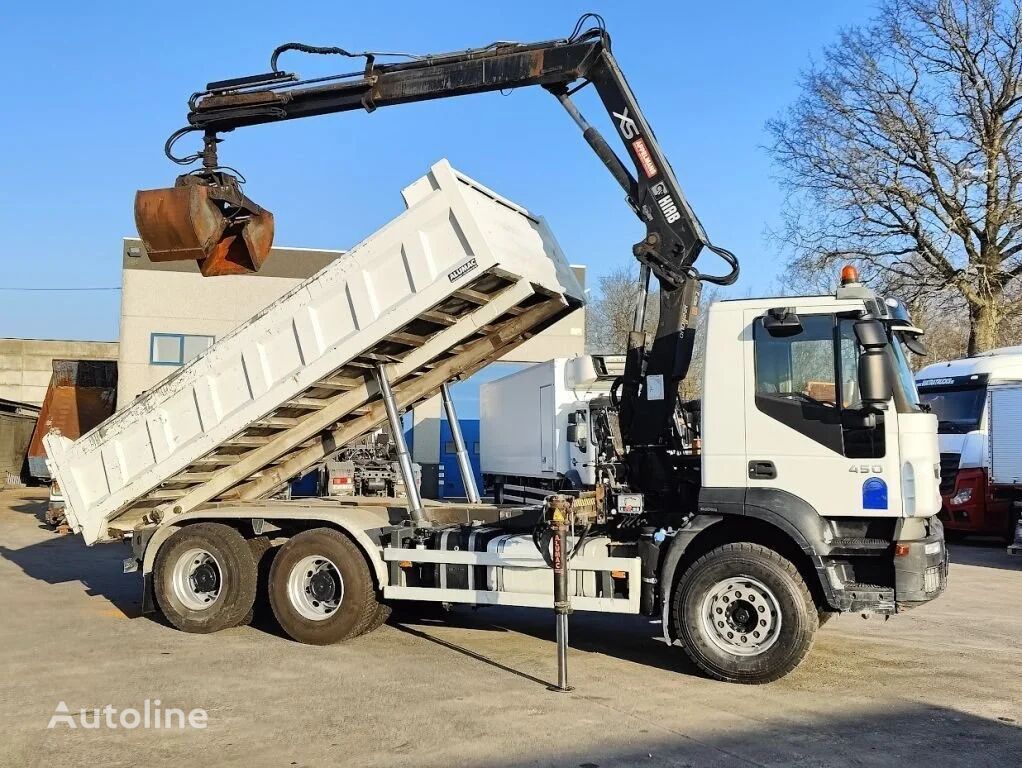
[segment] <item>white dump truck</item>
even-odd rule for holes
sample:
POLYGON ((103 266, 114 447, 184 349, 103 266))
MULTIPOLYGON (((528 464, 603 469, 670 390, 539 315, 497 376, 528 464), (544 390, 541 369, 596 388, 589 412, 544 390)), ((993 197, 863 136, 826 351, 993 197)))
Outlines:
POLYGON ((565 39, 528 44, 506 43, 382 64, 375 55, 286 43, 273 53, 270 72, 211 83, 189 99, 188 125, 171 135, 165 150, 179 164, 202 160, 202 168, 179 177, 174 187, 138 193, 135 220, 153 260, 195 259, 203 276, 258 271, 272 241, 273 216, 242 194, 240 181, 218 159, 222 134, 258 124, 527 86, 542 86, 556 98, 618 184, 647 233, 632 249, 641 273, 623 368, 605 404, 574 437, 595 447, 594 489, 566 489, 536 505, 479 504, 450 398, 446 402, 470 503, 437 505, 420 499, 401 429, 400 412, 444 390, 582 305, 584 296, 545 221, 442 163, 405 190, 406 212, 215 344, 172 376, 73 444, 54 434, 45 438, 51 468, 65 494, 68 524, 89 543, 131 539, 127 569, 138 569, 168 620, 186 631, 209 632, 243 622, 262 588, 283 630, 298 641, 329 644, 377 627, 395 600, 553 608, 557 618, 559 687, 566 687, 567 618, 571 610, 640 614, 658 619, 667 643, 678 644, 703 671, 722 680, 756 684, 785 676, 806 656, 821 619, 836 611, 895 613, 936 598, 945 588, 947 561, 938 513, 936 419, 920 406, 903 345, 912 334, 895 308, 847 274, 835 295, 718 302, 707 313, 702 407, 694 440, 677 392, 690 367, 702 284, 731 285, 739 276, 736 256, 709 242, 614 58, 602 19, 588 14, 565 39), (272 498, 288 481, 387 420, 394 438, 407 498, 350 498, 287 502, 272 498), (288 50, 365 57, 357 71, 306 80, 277 66, 288 50), (586 84, 594 87, 632 162, 631 170, 579 111, 571 95, 586 84), (642 332, 650 279, 661 286, 656 334, 642 332), (199 131, 203 149, 185 158, 174 154, 176 140, 199 131), (708 252, 728 266, 722 275, 699 270, 708 252), (265 586, 257 563, 271 557, 265 586))
POLYGON ((596 444, 588 439, 578 439, 575 433, 590 422, 589 402, 595 398, 608 398, 613 383, 623 375, 624 359, 621 355, 587 356, 560 358, 537 364, 480 386, 480 460, 484 486, 497 502, 541 503, 546 496, 565 489, 593 489, 598 482, 596 444))
MULTIPOLYGON (((271 500, 290 480, 348 443, 491 361, 582 304, 582 292, 544 221, 441 162, 404 191, 408 211, 215 344, 174 375, 74 443, 54 433, 45 438, 51 470, 65 493, 67 522, 88 544, 129 539, 134 550, 125 568, 142 572, 147 593, 177 628, 206 633, 242 622, 261 587, 286 633, 303 642, 326 643, 353 637, 383 622, 392 601, 425 600, 452 604, 552 606, 552 582, 542 552, 543 505, 432 504, 417 497, 271 500), (273 558, 267 583, 259 587, 257 562, 268 551, 273 558)), ((573 610, 643 613, 660 618, 670 642, 684 638, 690 653, 714 675, 746 682, 787 673, 807 651, 821 614, 844 610, 892 613, 935 597, 945 584, 945 558, 938 512, 935 418, 920 411, 894 324, 861 318, 882 305, 867 289, 851 284, 834 296, 715 303, 709 313, 700 455, 678 456, 679 472, 691 480, 689 505, 657 510, 657 500, 610 481, 606 472, 617 471, 610 402, 578 434, 594 445, 603 502, 579 495, 591 506, 570 540, 573 610), (876 388, 865 358, 872 353, 900 373, 876 409, 863 399, 876 388), (622 494, 640 501, 627 507, 617 501, 622 494), (719 615, 727 632, 710 629, 719 615)))

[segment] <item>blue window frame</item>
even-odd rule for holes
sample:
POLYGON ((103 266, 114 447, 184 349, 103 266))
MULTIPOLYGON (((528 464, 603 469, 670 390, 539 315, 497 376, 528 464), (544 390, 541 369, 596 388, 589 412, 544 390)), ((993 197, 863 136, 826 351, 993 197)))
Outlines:
POLYGON ((150 341, 150 364, 154 365, 175 366, 180 366, 192 360, 211 346, 214 340, 214 336, 189 334, 163 333, 152 333, 150 341))

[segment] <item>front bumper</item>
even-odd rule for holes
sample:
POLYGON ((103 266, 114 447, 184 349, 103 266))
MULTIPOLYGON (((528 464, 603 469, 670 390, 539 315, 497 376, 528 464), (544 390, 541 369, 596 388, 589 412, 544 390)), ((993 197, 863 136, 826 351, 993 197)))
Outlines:
POLYGON ((943 524, 935 515, 928 522, 928 532, 924 539, 912 540, 895 541, 894 571, 895 575, 895 599, 898 610, 906 610, 938 597, 946 589, 948 570, 948 555, 944 540, 943 524))

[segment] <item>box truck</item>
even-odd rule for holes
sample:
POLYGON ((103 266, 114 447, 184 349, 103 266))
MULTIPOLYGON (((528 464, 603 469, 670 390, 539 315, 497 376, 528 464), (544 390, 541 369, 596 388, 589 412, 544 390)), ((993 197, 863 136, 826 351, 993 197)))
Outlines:
POLYGON ((552 493, 567 489, 592 489, 597 483, 596 441, 577 438, 576 433, 590 423, 589 402, 595 398, 608 398, 613 382, 623 374, 624 357, 619 355, 560 358, 537 364, 480 386, 480 460, 484 486, 497 502, 539 502, 552 493))

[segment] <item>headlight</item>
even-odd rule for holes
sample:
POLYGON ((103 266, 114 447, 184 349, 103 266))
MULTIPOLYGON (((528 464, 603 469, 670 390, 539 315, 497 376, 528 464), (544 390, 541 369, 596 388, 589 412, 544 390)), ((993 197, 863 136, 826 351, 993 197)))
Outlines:
POLYGON ((972 497, 972 487, 967 487, 957 492, 950 500, 950 504, 955 505, 961 505, 970 501, 972 497))

